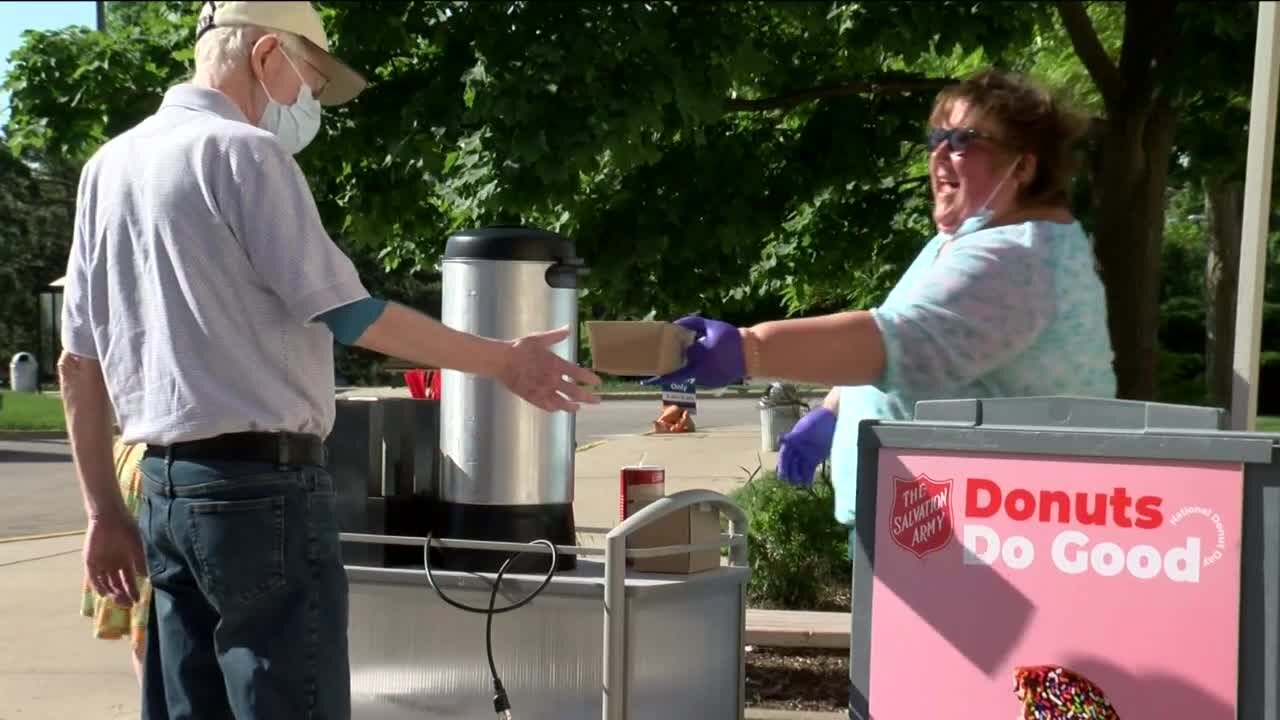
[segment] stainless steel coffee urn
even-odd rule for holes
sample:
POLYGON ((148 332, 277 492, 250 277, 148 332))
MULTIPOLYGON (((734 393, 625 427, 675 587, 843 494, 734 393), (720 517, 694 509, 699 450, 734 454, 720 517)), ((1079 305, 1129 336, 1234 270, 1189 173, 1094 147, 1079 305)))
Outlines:
MULTIPOLYGON (((448 370, 442 374, 440 431, 441 469, 434 537, 458 539, 527 542, 543 538, 559 545, 577 544, 573 512, 574 486, 575 415, 563 412, 548 413, 515 396, 497 380, 448 370)), ((531 333, 570 327, 571 337, 554 349, 570 362, 577 362, 579 277, 585 270, 572 241, 554 233, 529 227, 496 226, 458 232, 448 238, 442 265, 442 322, 450 327, 494 339, 512 340, 531 333)), ((438 553, 440 567, 473 571, 496 571, 511 553, 448 549, 438 553)), ((509 571, 544 572, 550 557, 530 552, 512 565, 509 571)), ((574 567, 574 555, 560 554, 559 569, 574 567)))

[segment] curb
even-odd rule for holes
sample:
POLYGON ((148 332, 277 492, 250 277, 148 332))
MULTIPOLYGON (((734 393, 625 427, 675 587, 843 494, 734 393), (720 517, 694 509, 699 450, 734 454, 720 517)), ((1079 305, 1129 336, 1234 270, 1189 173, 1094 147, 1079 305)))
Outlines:
POLYGON ((0 441, 52 440, 59 439, 66 439, 68 436, 65 431, 49 430, 33 430, 29 431, 19 430, 0 430, 0 441))
POLYGON ((582 453, 590 450, 596 447, 606 444, 609 441, 606 439, 592 441, 581 445, 575 448, 575 453, 582 453))
POLYGON ((21 536, 17 536, 0 538, 0 544, 4 544, 67 537, 84 534, 85 530, 78 530, 74 531, 69 531, 21 536))
POLYGON ((813 711, 782 710, 746 707, 744 716, 745 720, 848 720, 849 714, 837 712, 813 711))
MULTIPOLYGON (((660 400, 661 392, 633 391, 596 393, 601 400, 660 400)), ((726 392, 719 394, 697 395, 697 401, 727 400, 760 399, 760 394, 751 392, 726 392)), ((806 399, 824 398, 830 390, 814 390, 797 392, 798 397, 806 399)))

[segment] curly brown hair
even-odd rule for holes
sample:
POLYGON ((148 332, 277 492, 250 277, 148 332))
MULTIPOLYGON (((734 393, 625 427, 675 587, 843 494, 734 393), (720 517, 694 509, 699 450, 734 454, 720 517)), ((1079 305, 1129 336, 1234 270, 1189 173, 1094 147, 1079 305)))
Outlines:
POLYGON ((1043 86, 1022 74, 988 67, 939 91, 929 118, 930 125, 936 126, 947 118, 954 103, 960 99, 969 104, 973 117, 990 121, 999 143, 1015 153, 1033 155, 1037 159, 1035 177, 1020 191, 1020 200, 1026 204, 1064 206, 1069 205, 1070 185, 1077 168, 1075 145, 1087 130, 1087 120, 1043 86))

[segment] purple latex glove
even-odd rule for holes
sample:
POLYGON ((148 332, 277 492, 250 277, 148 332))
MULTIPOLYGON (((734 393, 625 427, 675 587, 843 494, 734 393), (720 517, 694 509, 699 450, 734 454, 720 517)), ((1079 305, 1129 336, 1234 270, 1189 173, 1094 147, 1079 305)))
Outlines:
POLYGON ((661 384, 694 381, 698 387, 713 388, 725 387, 743 378, 745 374, 745 360, 740 330, 731 324, 696 316, 687 316, 675 321, 676 325, 693 331, 696 335, 694 343, 686 350, 686 363, 682 368, 663 376, 644 380, 641 384, 661 384))
POLYGON ((807 487, 812 484, 816 469, 831 453, 836 423, 836 415, 823 406, 805 413, 792 430, 781 437, 777 470, 779 477, 796 486, 807 487))

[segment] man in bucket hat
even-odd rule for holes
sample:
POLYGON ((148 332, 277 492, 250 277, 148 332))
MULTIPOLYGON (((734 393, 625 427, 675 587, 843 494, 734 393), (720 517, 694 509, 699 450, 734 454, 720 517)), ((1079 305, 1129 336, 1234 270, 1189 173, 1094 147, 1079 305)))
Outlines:
POLYGON ((597 384, 600 378, 551 351, 569 337, 567 327, 511 341, 491 340, 453 330, 413 310, 369 296, 351 263, 326 234, 303 175, 292 157, 315 138, 323 107, 350 101, 364 88, 365 80, 330 54, 321 19, 309 2, 207 2, 198 25, 194 79, 169 89, 157 113, 103 146, 82 170, 64 300, 60 373, 72 449, 88 518, 84 552, 86 574, 95 590, 123 604, 139 599, 134 575, 149 575, 154 593, 144 663, 143 718, 348 719, 351 708, 347 638, 348 590, 338 539, 333 479, 326 473, 323 446, 334 417, 333 339, 427 365, 497 377, 511 392, 548 411, 576 411, 578 403, 598 400, 576 383, 597 384), (144 443, 142 504, 134 524, 112 473, 112 409, 124 443, 144 443))

